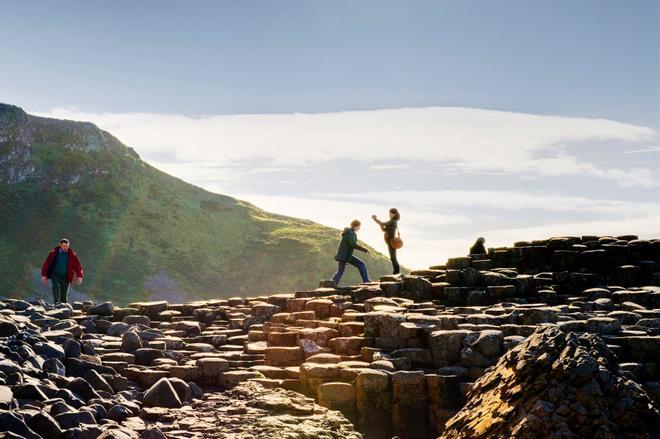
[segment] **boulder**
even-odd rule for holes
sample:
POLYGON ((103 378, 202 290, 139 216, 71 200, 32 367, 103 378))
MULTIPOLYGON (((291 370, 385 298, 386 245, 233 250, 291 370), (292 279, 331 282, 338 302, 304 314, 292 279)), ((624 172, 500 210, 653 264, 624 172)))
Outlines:
POLYGON ((76 411, 66 412, 56 415, 54 418, 62 429, 71 429, 79 426, 82 424, 96 424, 96 420, 93 414, 89 411, 84 411, 76 411))
POLYGON ((12 436, 15 437, 19 437, 27 439, 41 439, 41 436, 27 426, 23 418, 16 412, 4 410, 0 410, 0 431, 11 433, 19 436, 12 436))
POLYGON ((4 318, 0 317, 0 337, 9 337, 13 335, 18 334, 19 330, 17 325, 13 322, 4 318))
POLYGON ((152 363, 155 359, 164 358, 164 354, 162 350, 151 348, 139 348, 132 353, 135 355, 135 364, 148 366, 153 364, 152 363))
POLYGON ((131 353, 143 347, 143 345, 139 335, 137 332, 130 330, 132 331, 128 331, 122 335, 121 348, 123 352, 131 353))
POLYGON ((114 307, 112 302, 105 302, 91 308, 89 311, 89 314, 94 314, 104 316, 109 316, 113 315, 114 307))
POLYGON ((57 438, 62 434, 62 430, 56 420, 50 415, 44 411, 35 413, 28 421, 27 425, 29 428, 44 438, 57 438))
POLYGON ((143 401, 146 406, 153 407, 180 408, 179 407, 183 406, 178 394, 168 378, 161 378, 146 391, 144 395, 143 401))
POLYGON ((124 421, 130 417, 133 416, 132 412, 129 408, 124 405, 120 404, 114 404, 108 411, 108 418, 116 422, 120 423, 124 421))
POLYGON ((114 322, 107 327, 106 332, 108 335, 113 336, 120 336, 130 329, 130 325, 127 324, 123 322, 114 322))
POLYGON ((601 339, 591 334, 577 335, 573 333, 566 334, 556 327, 545 326, 502 356, 496 366, 476 381, 469 392, 467 403, 446 425, 442 438, 522 438, 547 436, 548 432, 556 432, 563 437, 640 437, 657 435, 659 411, 655 404, 639 385, 629 380, 620 369, 613 354, 601 339))
MULTIPOLYGON (((91 399, 99 398, 98 394, 92 386, 83 378, 77 377, 72 380, 68 385, 67 388, 75 394, 87 402, 91 399)), ((88 374, 91 371, 87 371, 88 374)))

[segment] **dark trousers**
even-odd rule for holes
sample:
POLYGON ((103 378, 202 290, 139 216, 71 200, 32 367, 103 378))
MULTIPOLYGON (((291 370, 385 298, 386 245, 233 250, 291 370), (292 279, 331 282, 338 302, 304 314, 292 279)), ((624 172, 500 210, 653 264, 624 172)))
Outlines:
POLYGON ((370 282, 367 269, 365 262, 354 256, 351 256, 349 260, 345 262, 340 260, 338 263, 338 267, 337 272, 333 275, 332 280, 336 286, 338 284, 344 272, 347 263, 352 265, 356 267, 360 273, 363 282, 370 282))
POLYGON ((67 303, 67 296, 70 284, 65 276, 60 276, 53 274, 51 277, 52 288, 53 294, 54 303, 67 303))
POLYGON ((388 246, 389 252, 390 257, 393 268, 393 274, 399 274, 400 272, 400 267, 397 258, 397 251, 394 247, 388 246))

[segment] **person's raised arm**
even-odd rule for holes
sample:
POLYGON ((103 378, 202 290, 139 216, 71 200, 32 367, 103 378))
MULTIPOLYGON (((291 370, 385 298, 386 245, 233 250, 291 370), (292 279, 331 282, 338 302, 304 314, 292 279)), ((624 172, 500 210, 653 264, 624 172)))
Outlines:
POLYGON ((384 223, 378 219, 376 215, 375 214, 371 216, 373 217, 371 217, 374 221, 375 222, 382 227, 384 223))

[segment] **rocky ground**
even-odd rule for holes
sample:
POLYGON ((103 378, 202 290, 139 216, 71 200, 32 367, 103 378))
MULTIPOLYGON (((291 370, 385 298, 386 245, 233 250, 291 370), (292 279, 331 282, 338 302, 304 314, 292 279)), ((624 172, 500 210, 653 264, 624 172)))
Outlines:
POLYGON ((336 289, 324 281, 318 289, 287 294, 186 303, 142 302, 123 307, 89 302, 55 306, 12 299, 0 300, 0 427, 5 437, 48 438, 90 437, 355 438, 507 437, 657 437, 660 372, 658 368, 660 340, 660 240, 639 240, 634 236, 608 237, 585 236, 516 243, 513 247, 492 249, 487 254, 449 259, 446 264, 400 276, 387 276, 374 283, 336 289))

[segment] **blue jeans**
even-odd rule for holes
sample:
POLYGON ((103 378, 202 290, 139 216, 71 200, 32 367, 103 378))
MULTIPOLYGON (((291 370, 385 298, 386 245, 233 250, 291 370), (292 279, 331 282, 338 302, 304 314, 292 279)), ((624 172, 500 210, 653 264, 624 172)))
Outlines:
POLYGON ((356 267, 359 271, 363 282, 370 282, 368 273, 367 268, 364 262, 355 256, 351 256, 348 261, 338 261, 338 267, 337 272, 333 275, 332 280, 336 286, 338 284, 344 272, 347 263, 352 265, 356 267))

